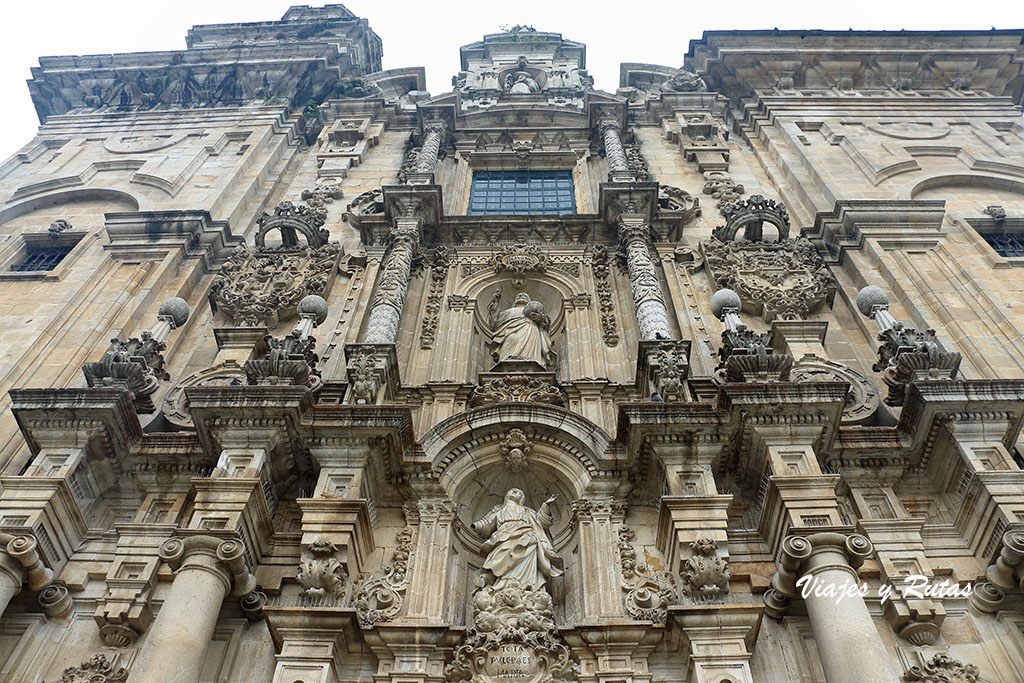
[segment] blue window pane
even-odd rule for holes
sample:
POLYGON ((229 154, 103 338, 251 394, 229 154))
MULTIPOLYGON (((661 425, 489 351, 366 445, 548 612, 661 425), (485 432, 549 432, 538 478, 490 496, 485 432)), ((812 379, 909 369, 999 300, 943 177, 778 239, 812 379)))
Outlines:
POLYGON ((469 215, 492 214, 571 214, 576 212, 572 173, 568 170, 527 171, 479 171, 474 173, 470 201, 469 215))

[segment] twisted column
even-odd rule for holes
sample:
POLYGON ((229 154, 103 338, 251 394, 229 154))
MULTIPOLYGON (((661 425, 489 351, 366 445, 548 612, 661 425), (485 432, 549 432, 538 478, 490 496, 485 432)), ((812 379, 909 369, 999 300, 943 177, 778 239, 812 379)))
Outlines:
POLYGON ((643 216, 623 214, 620 218, 618 233, 621 249, 625 252, 631 288, 641 339, 671 338, 667 308, 651 255, 650 227, 643 216))
POLYGON ((628 161, 620 137, 618 123, 607 119, 599 124, 600 131, 603 137, 606 158, 608 166, 609 179, 613 181, 621 180, 621 174, 629 172, 628 161))
POLYGON ((826 679, 830 683, 855 683, 896 680, 896 675, 887 667, 888 655, 861 593, 856 569, 873 553, 873 546, 867 538, 858 534, 848 535, 832 532, 824 532, 805 536, 789 536, 782 543, 781 566, 772 579, 772 589, 765 593, 766 614, 780 619, 792 598, 803 595, 826 679))
POLYGON ((182 539, 170 539, 164 542, 159 551, 159 557, 176 570, 175 578, 131 672, 129 683, 195 683, 199 678, 207 647, 212 639, 223 601, 229 594, 244 595, 254 588, 255 580, 249 572, 244 557, 244 547, 240 541, 219 539, 208 536, 195 536, 182 539))
POLYGON ((425 125, 424 140, 416 164, 416 174, 434 174, 436 167, 442 142, 447 132, 447 126, 443 121, 425 125))
POLYGON ((418 244, 419 226, 419 219, 411 218, 398 218, 395 226, 391 233, 391 245, 384 262, 381 275, 370 313, 365 340, 369 344, 391 344, 395 341, 408 287, 413 259, 418 244))

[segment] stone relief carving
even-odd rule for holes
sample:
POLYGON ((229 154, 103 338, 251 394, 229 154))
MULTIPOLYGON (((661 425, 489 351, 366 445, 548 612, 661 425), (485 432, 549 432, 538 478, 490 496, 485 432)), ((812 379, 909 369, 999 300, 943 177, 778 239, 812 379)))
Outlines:
POLYGON ((70 222, 64 219, 58 219, 52 222, 48 228, 49 237, 54 240, 59 239, 61 233, 72 229, 73 227, 70 222))
POLYGON ((361 217, 362 216, 383 215, 385 211, 383 200, 383 194, 382 189, 378 188, 361 193, 362 194, 356 196, 346 209, 345 219, 349 220, 351 216, 361 217))
POLYGON ((415 145, 410 137, 402 163, 399 170, 396 175, 397 179, 400 184, 407 184, 410 174, 415 174, 418 165, 421 149, 420 145, 415 145))
POLYGON ((721 210, 725 205, 739 201, 745 192, 744 186, 734 181, 729 173, 722 171, 708 171, 703 173, 705 181, 702 192, 711 196, 716 202, 716 207, 721 210))
POLYGON ((555 497, 548 498, 536 511, 525 505, 523 491, 510 488, 503 501, 470 527, 485 540, 483 550, 488 553, 472 600, 473 622, 463 643, 457 647, 445 673, 449 681, 480 681, 498 677, 542 681, 574 680, 579 668, 572 660, 569 649, 561 642, 554 619, 552 598, 545 588, 546 580, 561 575, 561 562, 555 553, 547 533, 552 520, 548 509, 555 497))
POLYGON ((348 584, 348 573, 343 563, 332 555, 338 551, 334 543, 319 539, 308 546, 308 550, 314 556, 300 561, 297 580, 303 587, 302 595, 310 602, 337 601, 343 598, 348 584))
POLYGON ((694 554, 683 564, 681 575, 684 592, 692 598, 708 598, 719 597, 728 592, 729 588, 728 582, 731 577, 727 560, 715 554, 718 547, 717 542, 710 538, 704 537, 688 543, 694 554))
POLYGON ((161 407, 161 412, 165 419, 180 428, 190 429, 194 427, 191 415, 188 409, 188 402, 184 391, 188 387, 238 386, 247 382, 243 368, 233 361, 229 361, 197 372, 179 381, 166 395, 161 407))
POLYGON ((879 393, 872 383, 866 377, 849 366, 829 360, 810 356, 805 356, 795 362, 790 373, 790 382, 848 382, 851 386, 846 398, 841 420, 843 424, 862 424, 871 419, 877 411, 880 401, 879 393))
POLYGON ((616 347, 619 341, 614 303, 614 298, 610 281, 610 263, 607 249, 603 246, 595 246, 593 251, 591 264, 596 287, 601 317, 602 336, 605 344, 611 348, 616 347))
POLYGON ((703 92, 707 90, 707 85, 701 77, 683 67, 673 72, 671 76, 662 84, 661 89, 664 92, 703 92))
POLYGON ((777 316, 790 317, 808 315, 832 298, 837 287, 836 281, 809 240, 799 238, 791 240, 786 239, 776 242, 723 242, 713 239, 702 244, 708 270, 718 287, 731 289, 737 292, 746 308, 761 312, 767 321, 777 316))
POLYGON ((522 287, 525 283, 527 274, 533 272, 542 273, 547 269, 548 261, 548 253, 536 245, 519 243, 504 246, 501 251, 492 256, 491 262, 497 273, 511 274, 513 284, 518 287, 522 287))
POLYGON ((343 191, 341 185, 341 179, 332 177, 324 177, 316 180, 314 187, 302 190, 301 195, 301 199, 307 203, 310 207, 319 208, 324 207, 343 197, 343 191))
POLYGON ((210 299, 215 310, 225 313, 235 325, 272 327, 294 317, 298 301, 310 294, 324 295, 340 252, 339 245, 326 242, 327 231, 319 229, 324 221, 322 213, 301 212, 293 207, 283 209, 274 217, 264 214, 258 221, 261 227, 255 248, 239 246, 230 256, 211 286, 210 299), (283 245, 267 248, 264 241, 267 231, 281 227, 283 245), (308 238, 308 246, 299 246, 295 234, 301 231, 308 238))
POLYGON ((528 468, 528 458, 533 449, 533 445, 521 429, 511 429, 498 447, 504 458, 507 466, 514 474, 520 472, 528 468))
POLYGON ((420 348, 425 349, 432 348, 435 342, 441 307, 441 302, 450 264, 449 250, 440 245, 434 251, 432 264, 429 273, 430 282, 425 305, 425 314, 421 323, 420 348))
POLYGON ((521 291, 515 296, 512 307, 499 311, 502 290, 499 286, 489 306, 489 324, 493 331, 491 338, 491 355, 496 363, 507 361, 534 361, 544 368, 554 365, 555 357, 549 333, 550 319, 544 311, 543 305, 538 301, 531 300, 529 295, 521 291))
POLYGON ((742 330, 726 330, 722 336, 722 344, 719 350, 720 363, 715 373, 719 379, 728 382, 752 382, 789 381, 791 370, 794 362, 791 354, 775 354, 771 347, 771 332, 759 333, 749 329, 742 330))
POLYGON ((638 554, 632 543, 636 534, 630 526, 622 525, 618 531, 618 548, 622 580, 621 589, 625 593, 624 602, 627 613, 634 619, 662 624, 666 623, 668 606, 676 602, 677 594, 676 581, 670 571, 653 571, 645 561, 638 558, 638 554))
POLYGON ((352 395, 356 405, 373 405, 380 385, 379 374, 377 370, 376 353, 372 347, 364 347, 359 349, 349 358, 347 367, 349 378, 352 383, 352 395))
POLYGON ((648 223, 620 220, 617 233, 621 251, 625 254, 634 304, 641 338, 646 339, 655 339, 659 333, 665 338, 669 337, 670 329, 665 301, 658 278, 654 261, 651 256, 651 227, 648 223))
MULTIPOLYGON (((1005 222, 1007 215, 1005 208, 997 205, 989 205, 984 209, 983 213, 991 217, 996 224, 1001 224, 1005 222)), ((51 225, 51 232, 53 228, 51 225)))
POLYGON ((165 344, 150 337, 148 332, 144 332, 141 339, 133 337, 127 340, 112 339, 110 347, 99 362, 88 362, 83 365, 83 373, 90 387, 112 386, 123 388, 131 394, 136 411, 141 414, 153 413, 156 409, 151 396, 159 389, 159 380, 169 380, 169 376, 164 369, 164 359, 162 353, 166 348, 165 344))
POLYGON ((127 680, 128 672, 125 668, 117 667, 115 663, 109 661, 104 654, 96 654, 76 667, 68 667, 62 672, 61 683, 119 683, 127 680))
POLYGON ((978 667, 960 662, 944 653, 939 653, 934 656, 925 664, 913 667, 906 671, 900 679, 905 683, 917 682, 926 683, 977 683, 980 673, 978 667))
POLYGON ((942 377, 954 377, 958 371, 962 357, 959 352, 941 351, 934 329, 919 331, 898 321, 893 327, 879 333, 878 338, 882 343, 878 348, 879 360, 873 366, 873 370, 883 373, 882 378, 889 390, 884 402, 891 406, 903 406, 908 383, 915 380, 942 377))
POLYGON ((526 375, 513 375, 507 376, 489 380, 474 390, 470 397, 469 402, 471 407, 476 407, 504 402, 524 402, 543 403, 551 405, 564 406, 566 402, 563 392, 555 385, 543 379, 526 375))
POLYGON ((321 382, 316 366, 319 360, 314 351, 316 340, 311 336, 301 336, 298 330, 294 330, 281 339, 268 335, 264 338, 269 348, 266 358, 247 360, 244 365, 244 371, 249 385, 291 385, 308 386, 315 390, 319 389, 321 382))
POLYGON ((684 190, 673 186, 659 185, 658 202, 659 213, 678 214, 679 218, 685 223, 700 214, 699 209, 699 199, 694 197, 684 190))
POLYGON ((779 242, 788 238, 790 219, 784 204, 760 195, 752 195, 747 199, 724 204, 721 208, 721 213, 726 219, 726 224, 713 230, 712 237, 726 243, 736 240, 740 230, 743 229, 743 238, 750 242, 760 242, 763 238, 763 222, 769 222, 777 228, 779 242))
POLYGON ((383 571, 382 575, 370 574, 360 574, 353 587, 353 605, 356 609, 361 626, 368 628, 377 623, 388 622, 395 618, 401 609, 409 582, 409 564, 413 548, 413 532, 407 527, 398 533, 396 540, 397 544, 392 554, 390 563, 383 571))
POLYGON ((365 340, 369 343, 394 343, 403 309, 410 276, 419 240, 418 227, 414 224, 399 223, 388 232, 389 247, 381 267, 365 335, 365 340))
POLYGON ((659 344, 654 356, 654 388, 664 401, 682 401, 687 399, 686 383, 689 367, 686 346, 677 342, 666 342, 659 344))
POLYGON ((648 165, 640 150, 640 146, 634 142, 622 145, 626 156, 628 167, 638 182, 643 182, 648 180, 650 175, 648 165))

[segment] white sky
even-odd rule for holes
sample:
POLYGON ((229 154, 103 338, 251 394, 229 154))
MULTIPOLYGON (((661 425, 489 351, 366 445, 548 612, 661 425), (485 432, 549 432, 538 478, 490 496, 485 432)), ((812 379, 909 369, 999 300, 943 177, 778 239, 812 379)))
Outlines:
MULTIPOLYGON (((458 71, 458 48, 508 24, 530 24, 539 30, 560 32, 567 38, 586 43, 588 67, 599 89, 615 92, 620 62, 642 62, 680 66, 691 38, 699 38, 703 30, 769 29, 900 30, 1024 28, 1024 3, 1019 0, 974 0, 967 2, 908 0, 757 0, 594 0, 590 2, 546 0, 514 0, 507 2, 448 0, 389 1, 385 0, 349 0, 343 3, 356 15, 367 18, 384 43, 383 68, 425 66, 428 88, 434 95, 450 89, 450 77, 458 71)), ((30 141, 38 125, 25 82, 40 56, 184 49, 186 31, 194 24, 278 20, 292 3, 285 0, 253 0, 229 2, 221 0, 75 0, 10 1, 4 2, 0 48, 0 92, 5 106, 0 135, 0 161, 30 141)))

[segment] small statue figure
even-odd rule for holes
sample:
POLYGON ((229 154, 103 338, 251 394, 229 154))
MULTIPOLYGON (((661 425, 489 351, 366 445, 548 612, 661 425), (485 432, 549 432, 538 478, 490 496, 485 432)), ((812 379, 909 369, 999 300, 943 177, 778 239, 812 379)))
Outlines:
POLYGON ((532 301, 526 292, 517 293, 511 308, 498 312, 499 302, 503 291, 498 288, 489 307, 489 322, 493 331, 491 346, 492 356, 497 363, 508 360, 534 361, 546 368, 554 363, 554 355, 548 330, 550 321, 540 301, 532 301))
POLYGON ((554 520, 548 511, 556 496, 551 496, 535 511, 524 504, 525 493, 517 488, 512 488, 506 493, 503 503, 497 505, 484 517, 471 525, 472 530, 485 540, 483 550, 488 553, 482 569, 485 587, 494 584, 496 590, 500 590, 502 584, 514 579, 521 585, 538 589, 543 588, 547 579, 562 576, 561 559, 557 556, 548 537, 547 530, 554 520))

